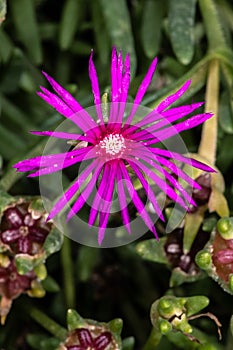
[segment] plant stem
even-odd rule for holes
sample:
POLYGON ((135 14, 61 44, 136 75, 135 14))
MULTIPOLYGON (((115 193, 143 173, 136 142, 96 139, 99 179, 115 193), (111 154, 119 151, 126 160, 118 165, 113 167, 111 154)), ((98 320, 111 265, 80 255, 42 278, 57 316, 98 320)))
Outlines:
POLYGON ((67 335, 67 330, 58 324, 41 311, 38 309, 34 307, 29 307, 29 315, 38 323, 45 329, 63 342, 67 335))
POLYGON ((203 126, 201 140, 198 152, 200 156, 201 156, 210 162, 214 166, 216 158, 217 136, 218 123, 217 120, 218 111, 219 89, 219 60, 214 59, 210 62, 209 67, 208 74, 205 100, 206 100, 205 108, 205 112, 211 112, 215 115, 205 122, 203 126))
POLYGON ((156 329, 154 328, 152 328, 151 332, 148 339, 147 340, 146 344, 143 346, 142 350, 154 350, 157 345, 158 345, 160 341, 162 336, 160 332, 156 331, 156 329))
POLYGON ((226 43, 224 34, 219 16, 218 10, 216 6, 216 3, 212 0, 199 0, 199 4, 203 19, 206 30, 206 32, 208 40, 208 47, 209 51, 215 51, 216 49, 217 48, 222 47, 226 47, 226 43))
POLYGON ((63 276, 64 290, 67 308, 75 308, 75 298, 76 300, 75 285, 73 269, 73 264, 71 254, 71 243, 70 245, 71 240, 68 237, 64 236, 64 240, 63 245, 61 251, 61 256, 63 271, 63 276))

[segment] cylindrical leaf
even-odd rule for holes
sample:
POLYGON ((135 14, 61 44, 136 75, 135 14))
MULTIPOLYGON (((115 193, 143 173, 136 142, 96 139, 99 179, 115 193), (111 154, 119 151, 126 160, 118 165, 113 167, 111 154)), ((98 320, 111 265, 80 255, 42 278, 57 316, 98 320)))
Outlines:
POLYGON ((192 59, 194 52, 194 26, 195 14, 196 0, 178 0, 174 1, 170 1, 170 4, 168 18, 168 28, 171 41, 173 49, 177 57, 180 62, 186 65, 190 63, 192 59))
POLYGON ((130 20, 129 12, 127 6, 126 0, 111 1, 107 0, 101 0, 102 9, 105 20, 107 27, 111 40, 112 45, 117 47, 117 49, 122 49, 123 55, 130 52, 131 64, 131 73, 132 77, 135 73, 136 67, 136 56, 132 31, 130 20))
POLYGON ((82 10, 84 5, 82 0, 66 0, 62 14, 62 16, 60 24, 59 39, 59 43, 60 47, 64 50, 68 49, 71 45, 74 39, 75 34, 78 27, 79 26, 82 15, 82 10))
POLYGON ((142 24, 141 33, 142 45, 145 52, 148 58, 152 58, 158 53, 160 42, 161 34, 161 30, 163 15, 163 4, 158 0, 146 0, 145 3, 142 16, 142 24))
POLYGON ((36 18, 36 14, 35 3, 33 0, 11 0, 10 4, 15 26, 18 35, 22 42, 25 46, 31 59, 32 59, 35 64, 40 64, 42 61, 42 51, 37 22, 36 18))

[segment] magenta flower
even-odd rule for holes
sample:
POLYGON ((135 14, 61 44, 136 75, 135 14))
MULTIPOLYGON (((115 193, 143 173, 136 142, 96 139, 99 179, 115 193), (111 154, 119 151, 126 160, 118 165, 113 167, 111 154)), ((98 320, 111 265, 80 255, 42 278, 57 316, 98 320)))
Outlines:
POLYGON ((76 343, 76 344, 70 345, 66 345, 66 349, 69 350, 87 350, 91 349, 96 350, 105 350, 112 341, 112 336, 110 332, 104 332, 95 338, 93 338, 91 333, 88 329, 80 328, 82 329, 77 329, 74 331, 77 338, 77 343, 73 340, 72 343, 76 343))
POLYGON ((80 142, 79 146, 66 153, 47 155, 21 161, 13 166, 19 171, 34 171, 28 177, 33 177, 52 173, 80 162, 85 163, 88 159, 88 164, 75 181, 56 203, 50 213, 49 218, 53 218, 61 211, 80 189, 84 185, 81 193, 74 203, 67 217, 68 220, 78 213, 90 196, 97 185, 98 188, 90 210, 89 225, 93 225, 98 217, 99 221, 98 241, 101 245, 109 219, 114 189, 118 191, 121 214, 123 223, 128 232, 130 232, 130 218, 127 205, 127 198, 130 197, 139 214, 149 229, 157 237, 153 221, 134 187, 131 176, 132 172, 139 180, 158 217, 164 220, 162 212, 150 183, 156 184, 171 199, 187 210, 190 204, 196 205, 187 190, 176 180, 177 176, 193 188, 200 189, 200 185, 174 164, 173 160, 183 162, 208 172, 214 171, 209 167, 200 162, 177 153, 155 147, 156 144, 169 138, 185 130, 195 127, 211 117, 212 113, 204 113, 193 116, 172 126, 171 123, 177 121, 200 107, 204 103, 199 103, 168 109, 170 105, 179 99, 187 90, 192 81, 187 81, 176 93, 168 97, 163 101, 152 111, 139 121, 134 121, 136 113, 156 69, 157 59, 153 60, 137 92, 131 111, 126 117, 124 116, 130 82, 130 58, 128 53, 123 63, 121 51, 118 55, 113 47, 111 67, 111 102, 108 120, 103 116, 100 92, 96 70, 93 61, 93 53, 91 53, 89 64, 89 72, 96 110, 97 117, 95 121, 68 92, 47 74, 43 73, 55 92, 53 93, 42 87, 38 95, 59 112, 77 125, 83 132, 75 134, 63 132, 44 131, 31 133, 65 139, 74 140, 80 142), (85 185, 86 178, 92 173, 90 181, 85 185))
POLYGON ((22 253, 27 254, 34 255, 38 254, 41 250, 46 238, 49 233, 51 229, 51 225, 48 223, 46 223, 44 216, 37 213, 37 218, 33 217, 32 213, 28 209, 30 203, 22 203, 10 207, 4 212, 0 226, 0 241, 10 248, 11 252, 17 254, 22 253))

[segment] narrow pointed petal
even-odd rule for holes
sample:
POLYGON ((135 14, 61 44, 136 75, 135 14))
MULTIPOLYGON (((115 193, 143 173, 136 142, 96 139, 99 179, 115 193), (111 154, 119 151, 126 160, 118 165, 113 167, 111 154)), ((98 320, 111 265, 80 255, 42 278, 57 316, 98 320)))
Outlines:
POLYGON ((100 210, 101 212, 102 207, 100 207, 101 203, 103 206, 104 197, 103 199, 105 188, 106 190, 106 184, 108 183, 110 174, 110 168, 108 164, 106 163, 104 166, 102 177, 94 199, 92 205, 92 207, 90 211, 89 219, 88 223, 90 226, 93 225, 99 212, 100 210))
POLYGON ((150 84, 156 68, 157 62, 157 58, 155 58, 152 62, 147 73, 142 82, 139 88, 135 98, 131 113, 130 114, 126 122, 126 124, 130 124, 138 108, 138 106, 141 102, 150 84))
POLYGON ((112 84, 111 95, 111 101, 114 102, 118 102, 118 82, 117 78, 118 74, 118 61, 116 48, 114 47, 112 51, 111 68, 111 80, 112 84))
POLYGON ((119 170, 116 174, 117 188, 119 196, 118 196, 120 207, 122 219, 124 225, 129 233, 131 233, 130 223, 130 219, 128 209, 128 205, 125 192, 125 187, 124 180, 120 171, 119 170))
MULTIPOLYGON (((161 119, 154 124, 146 128, 146 131, 144 130, 141 131, 136 134, 138 140, 141 136, 142 138, 145 134, 146 133, 154 133, 158 131, 165 132, 166 132, 167 129, 163 128, 166 126, 170 127, 169 126, 173 127, 171 123, 172 123, 184 117, 187 113, 187 111, 188 110, 184 109, 183 113, 178 113, 170 114, 170 113, 166 116, 165 117, 166 112, 163 112, 161 115, 161 119)), ((189 112, 188 113, 189 113, 199 107, 202 104, 197 104, 197 107, 195 108, 188 108, 189 112)))
POLYGON ((117 122, 121 124, 122 123, 125 110, 125 106, 127 101, 129 88, 130 84, 130 58, 129 54, 127 54, 125 59, 124 66, 124 71, 121 82, 121 93, 119 96, 119 110, 118 115, 117 122))
POLYGON ((153 233, 155 236, 157 240, 158 238, 158 236, 154 226, 154 224, 151 219, 145 208, 144 204, 142 202, 133 186, 132 182, 125 167, 126 166, 121 163, 119 163, 123 177, 124 178, 127 180, 128 184, 130 184, 130 188, 128 190, 129 193, 136 208, 138 212, 141 216, 143 220, 148 227, 153 233))
POLYGON ((121 49, 118 55, 118 59, 117 66, 118 67, 117 72, 117 79, 118 93, 118 97, 119 95, 118 101, 122 100, 120 99, 122 91, 122 82, 123 66, 122 57, 122 53, 121 49))
POLYGON ((109 119, 109 123, 111 123, 116 122, 116 121, 118 117, 118 109, 119 105, 118 104, 119 100, 118 89, 118 60, 116 48, 114 47, 112 51, 111 70, 111 96, 110 112, 109 119))
POLYGON ((67 221, 68 221, 81 209, 88 199, 92 192, 95 186, 101 170, 103 164, 96 168, 91 179, 85 188, 80 195, 76 202, 75 202, 67 216, 67 221))
POLYGON ((70 93, 66 90, 59 84, 50 76, 46 73, 42 72, 53 88, 62 99, 70 108, 73 112, 73 113, 77 113, 81 111, 82 111, 82 115, 80 113, 78 117, 82 116, 83 121, 85 119, 87 124, 91 127, 95 127, 97 125, 96 124, 89 114, 83 108, 70 93))
MULTIPOLYGON (((203 114, 195 115, 195 116, 178 124, 175 125, 154 133, 155 137, 162 141, 182 132, 182 131, 190 129, 195 127, 201 124, 214 115, 211 113, 205 113, 203 114)), ((147 142, 147 145, 154 144, 153 140, 147 142)))
POLYGON ((151 188, 149 184, 142 174, 138 167, 131 161, 128 160, 128 162, 131 167, 132 168, 139 179, 149 199, 153 206, 155 211, 160 219, 164 221, 165 221, 162 211, 158 204, 157 200, 154 193, 151 188))
POLYGON ((56 216, 68 203, 78 191, 82 185, 94 169, 99 170, 102 166, 102 164, 98 161, 100 160, 95 160, 80 174, 78 178, 68 189, 64 194, 56 203, 53 207, 49 215, 48 220, 49 220, 56 216))
POLYGON ((80 135, 78 134, 65 132, 53 131, 30 131, 31 134, 41 136, 46 136, 58 138, 72 140, 79 140, 89 142, 93 142, 93 138, 91 138, 87 136, 80 135))
MULTIPOLYGON (((132 158, 132 160, 148 177, 152 179, 157 186, 168 196, 175 202, 176 202, 181 205, 184 209, 188 210, 188 207, 181 197, 179 197, 172 187, 170 187, 168 183, 154 172, 153 172, 151 168, 149 168, 142 163, 142 159, 152 167, 150 162, 147 158, 145 159, 143 153, 140 158, 141 158, 141 162, 136 159, 132 158)), ((159 171, 164 178, 167 178, 164 174, 163 168, 159 167, 159 171)), ((137 155, 138 157, 138 153, 137 151, 137 155)))
POLYGON ((166 167, 173 173, 185 181, 191 186, 199 190, 202 188, 197 182, 190 177, 181 169, 169 160, 165 159, 164 158, 157 155, 156 154, 156 158, 159 163, 166 167))
POLYGON ((114 164, 110 167, 110 171, 111 170, 109 179, 106 179, 105 184, 105 188, 103 196, 103 201, 104 201, 101 206, 100 213, 99 227, 98 238, 98 242, 100 246, 104 237, 105 231, 107 226, 108 220, 110 213, 114 188, 115 179, 117 168, 117 163, 112 163, 114 164))
POLYGON ((95 67, 93 61, 93 51, 92 51, 90 56, 89 65, 89 75, 91 82, 93 95, 94 97, 94 101, 96 108, 98 119, 103 125, 104 123, 101 107, 101 100, 100 91, 99 87, 98 78, 95 67))
POLYGON ((41 92, 37 92, 37 95, 41 97, 45 102, 49 104, 61 114, 67 118, 69 118, 70 119, 74 113, 73 112, 61 99, 54 94, 50 93, 50 95, 48 96, 41 92))
POLYGON ((184 85, 175 93, 174 94, 169 96, 158 105, 156 109, 157 112, 161 112, 168 108, 171 104, 178 100, 187 90, 189 87, 191 83, 191 80, 187 80, 184 85))
POLYGON ((52 161, 50 166, 44 167, 46 168, 41 168, 37 171, 34 173, 28 175, 27 177, 31 177, 30 178, 38 176, 46 175, 65 169, 65 168, 80 162, 95 158, 96 154, 95 151, 90 150, 87 148, 85 148, 85 152, 83 152, 83 154, 75 156, 69 156, 67 160, 66 155, 67 154, 64 154, 64 158, 59 160, 60 161, 52 161))
POLYGON ((147 149, 153 153, 158 154, 168 158, 173 158, 171 159, 177 160, 189 165, 190 166, 200 169, 204 171, 211 172, 217 172, 214 169, 203 163, 192 158, 187 157, 175 152, 172 152, 170 151, 157 148, 151 148, 151 147, 147 149))

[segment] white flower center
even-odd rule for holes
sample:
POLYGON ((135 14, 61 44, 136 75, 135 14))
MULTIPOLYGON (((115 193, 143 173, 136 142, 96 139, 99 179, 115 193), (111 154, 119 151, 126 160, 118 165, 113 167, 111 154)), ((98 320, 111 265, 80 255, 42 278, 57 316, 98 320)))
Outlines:
POLYGON ((115 155, 122 151, 122 150, 126 148, 124 139, 122 135, 118 134, 109 134, 108 136, 104 137, 104 139, 100 141, 100 143, 99 144, 102 149, 105 149, 106 153, 110 154, 111 155, 115 155))

